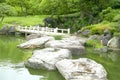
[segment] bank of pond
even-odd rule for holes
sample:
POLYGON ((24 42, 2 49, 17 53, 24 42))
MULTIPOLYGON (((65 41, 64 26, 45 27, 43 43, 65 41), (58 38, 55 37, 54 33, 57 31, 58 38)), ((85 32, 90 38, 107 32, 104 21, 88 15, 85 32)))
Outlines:
MULTIPOLYGON (((38 70, 30 68, 24 66, 24 62, 28 60, 32 55, 32 52, 33 50, 20 49, 16 47, 19 44, 25 42, 24 38, 22 37, 6 36, 4 35, 3 37, 1 34, 0 39, 0 80, 31 80, 65 80, 62 76, 57 70, 53 71, 43 70, 40 69, 38 70)), ((108 80, 119 80, 120 76, 119 72, 120 70, 119 65, 120 67, 120 56, 119 52, 112 52, 102 53, 94 51, 92 48, 86 48, 86 54, 82 54, 78 56, 73 56, 74 59, 81 58, 89 58, 96 61, 98 63, 102 64, 106 70, 108 74, 107 75, 108 80)))

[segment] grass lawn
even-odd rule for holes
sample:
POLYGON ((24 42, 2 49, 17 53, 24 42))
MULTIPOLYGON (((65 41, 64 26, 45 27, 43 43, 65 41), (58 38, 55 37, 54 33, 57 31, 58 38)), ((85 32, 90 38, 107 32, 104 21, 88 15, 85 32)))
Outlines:
POLYGON ((21 17, 5 17, 2 23, 0 23, 0 28, 4 26, 5 25, 14 25, 15 24, 25 26, 35 25, 40 24, 44 25, 43 20, 45 18, 50 16, 48 15, 35 15, 37 16, 33 16, 21 17))

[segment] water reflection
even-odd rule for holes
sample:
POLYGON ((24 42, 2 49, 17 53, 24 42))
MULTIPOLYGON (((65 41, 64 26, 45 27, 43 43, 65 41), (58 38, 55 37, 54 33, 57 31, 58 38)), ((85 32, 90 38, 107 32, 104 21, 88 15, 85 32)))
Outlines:
POLYGON ((37 70, 31 69, 24 67, 24 61, 25 61, 32 55, 32 51, 28 50, 22 50, 16 47, 16 46, 24 41, 22 38, 22 40, 19 38, 14 37, 10 36, 1 36, 0 34, 0 80, 65 80, 60 74, 58 71, 51 71, 37 70))
POLYGON ((111 60, 115 62, 119 61, 120 54, 116 52, 117 53, 113 52, 110 52, 108 55, 108 56, 111 60))
POLYGON ((37 75, 31 75, 27 69, 25 68, 23 63, 15 64, 14 64, 7 62, 6 64, 6 61, 4 65, 3 61, 1 64, 0 62, 0 80, 40 80, 44 77, 43 76, 37 75))
POLYGON ((119 52, 113 51, 106 53, 99 53, 98 51, 98 53, 100 57, 104 57, 104 58, 112 60, 114 62, 120 61, 119 60, 120 56, 119 52))

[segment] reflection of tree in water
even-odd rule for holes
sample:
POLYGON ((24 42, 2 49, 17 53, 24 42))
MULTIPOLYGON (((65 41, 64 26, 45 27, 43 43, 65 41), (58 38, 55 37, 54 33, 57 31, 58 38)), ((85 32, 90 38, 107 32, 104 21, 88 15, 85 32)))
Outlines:
POLYGON ((32 75, 38 75, 45 76, 39 80, 65 80, 62 76, 57 70, 53 71, 44 70, 40 69, 39 70, 30 68, 28 68, 29 73, 32 75))
POLYGON ((110 52, 108 55, 108 56, 111 60, 115 62, 118 61, 119 57, 120 59, 120 54, 116 52, 110 52))
POLYGON ((119 51, 110 51, 112 52, 104 53, 98 53, 100 57, 102 57, 108 60, 109 59, 113 61, 114 62, 120 61, 119 58, 120 60, 120 56, 119 51))

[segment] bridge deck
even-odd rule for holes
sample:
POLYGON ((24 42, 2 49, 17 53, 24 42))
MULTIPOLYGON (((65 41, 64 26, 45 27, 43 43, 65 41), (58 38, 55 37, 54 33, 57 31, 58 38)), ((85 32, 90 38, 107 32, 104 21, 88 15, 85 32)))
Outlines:
POLYGON ((30 27, 25 26, 25 27, 18 26, 17 29, 17 31, 24 33, 28 33, 32 34, 33 33, 40 34, 53 35, 69 35, 70 33, 70 29, 63 29, 55 28, 41 27, 34 27, 30 26, 30 27))

